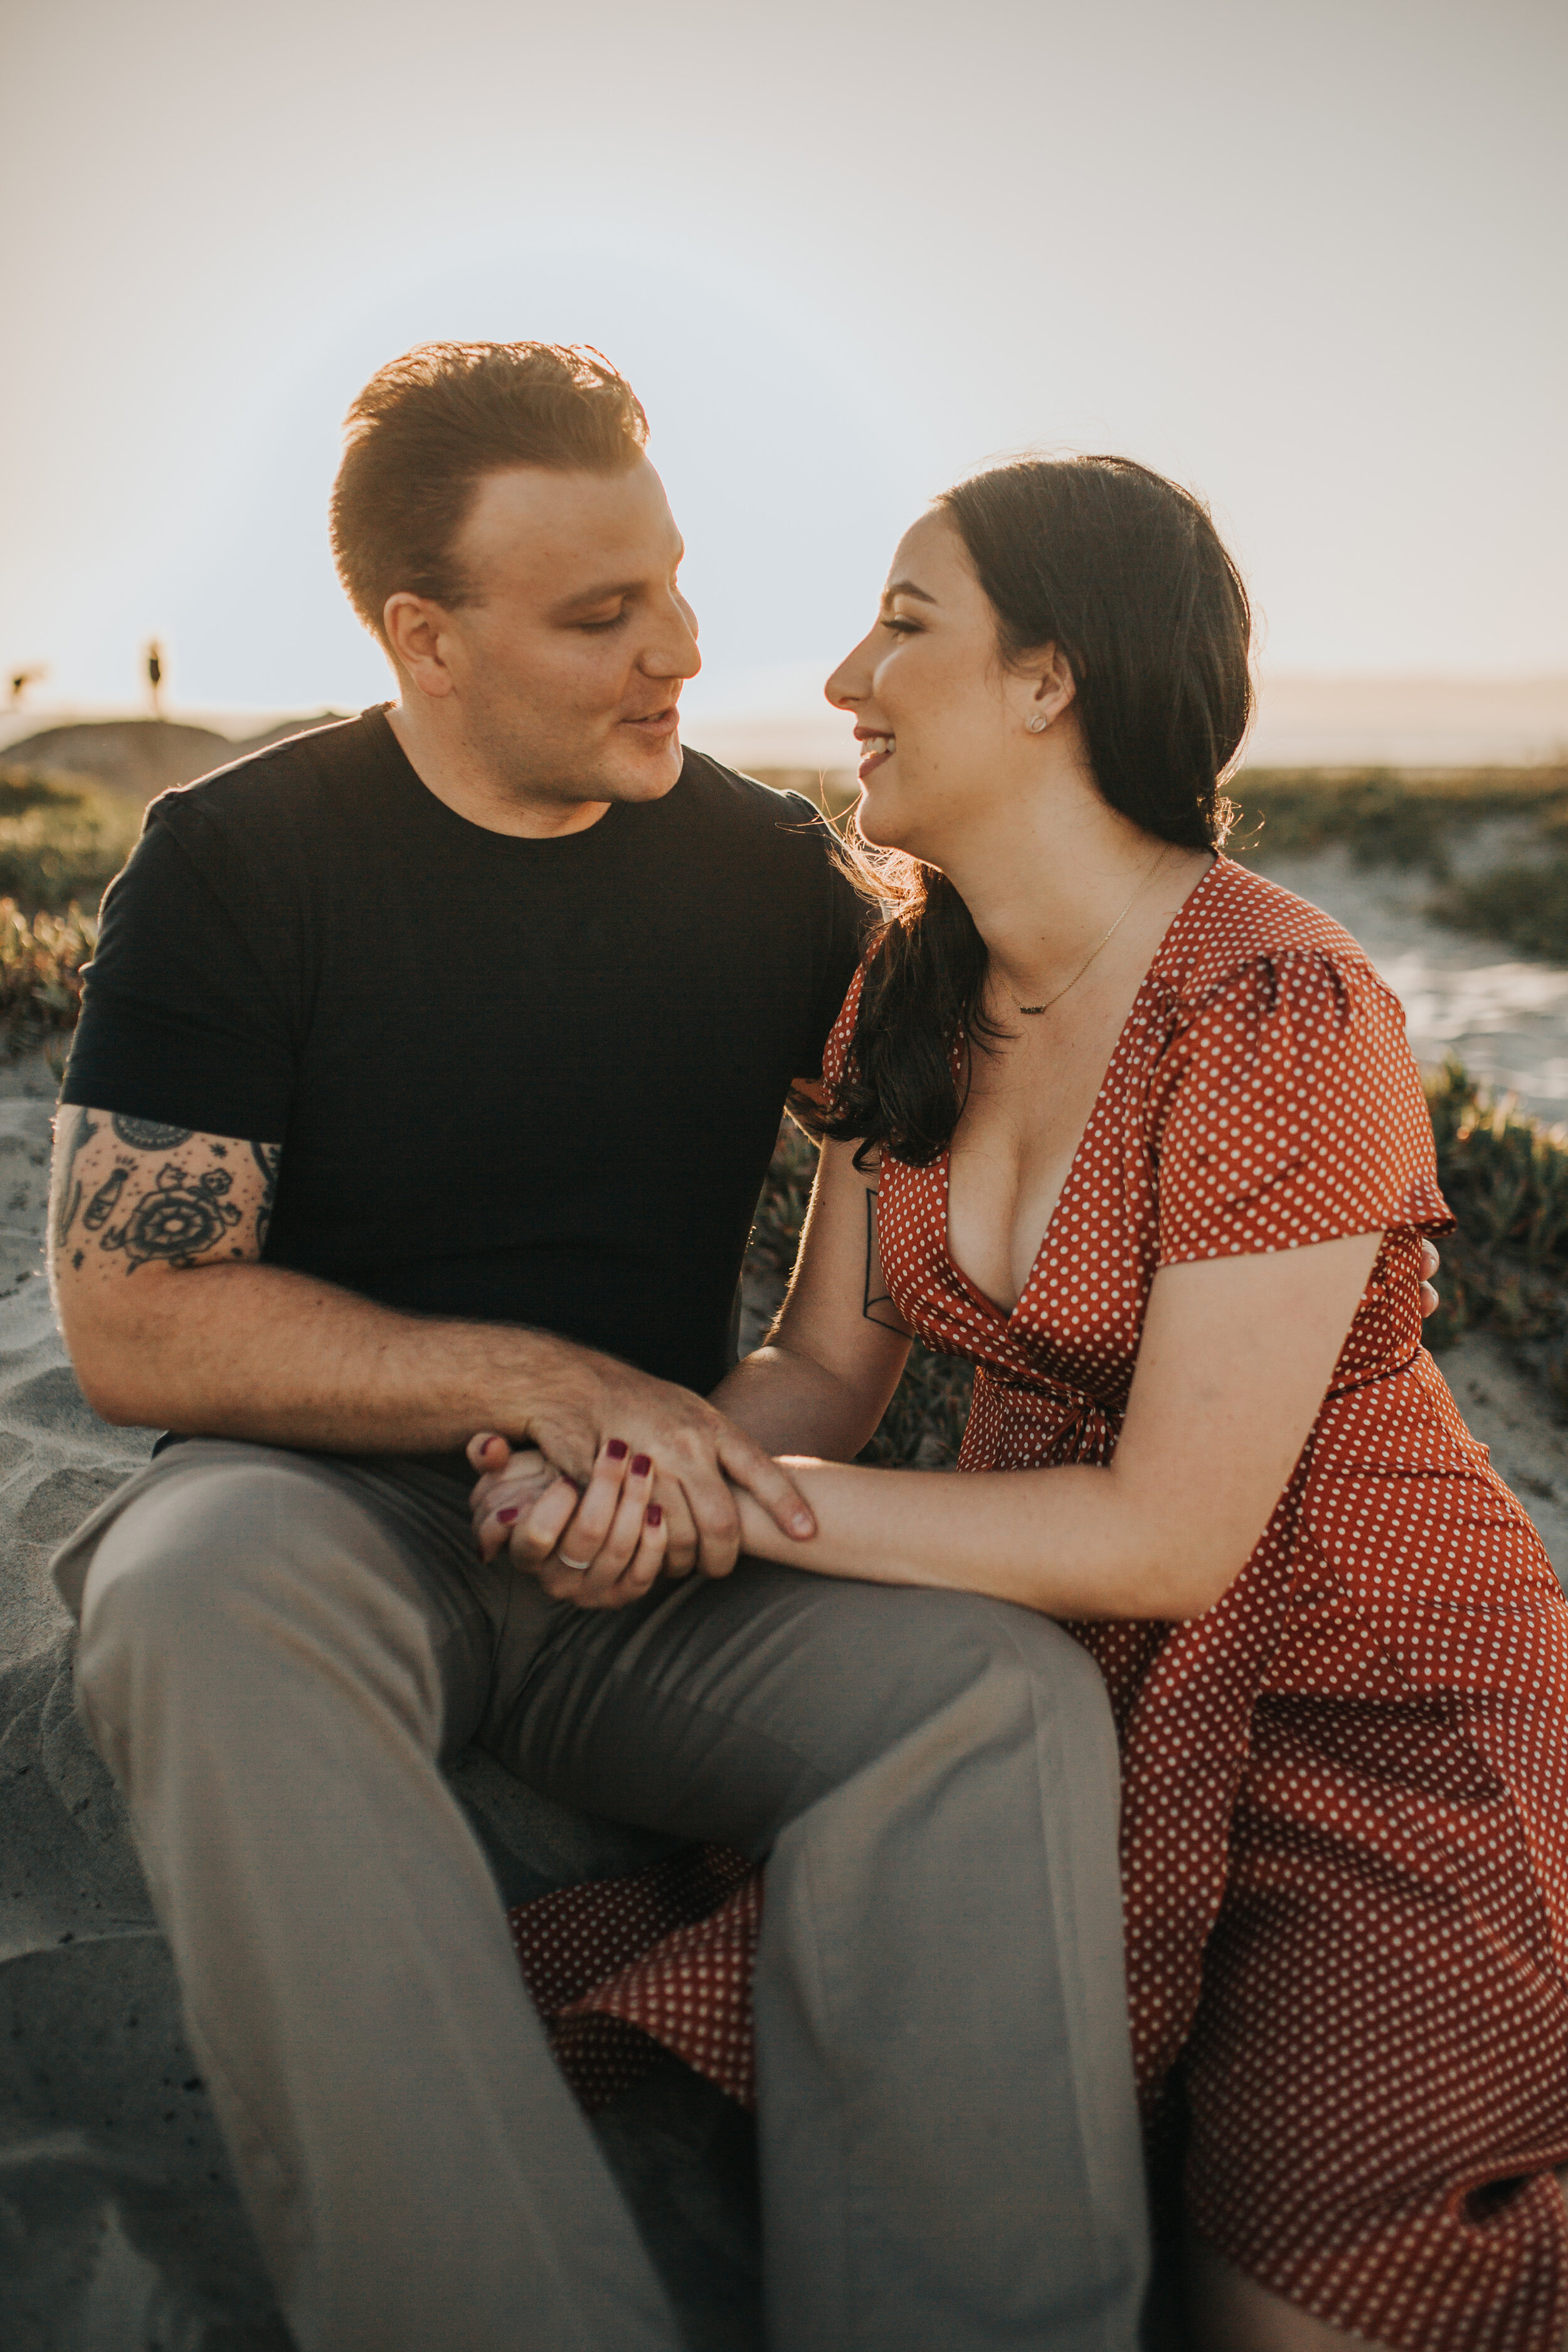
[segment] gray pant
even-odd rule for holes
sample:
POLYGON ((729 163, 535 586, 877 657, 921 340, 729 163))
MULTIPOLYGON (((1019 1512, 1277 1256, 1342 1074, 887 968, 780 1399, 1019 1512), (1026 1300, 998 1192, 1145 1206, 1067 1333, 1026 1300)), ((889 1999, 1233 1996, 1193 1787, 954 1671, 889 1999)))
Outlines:
POLYGON ((964 1596, 836 1581, 748 1561, 728 1580, 671 1583, 624 1612, 582 1612, 474 1553, 460 1490, 429 1472, 204 1441, 174 1449, 109 1501, 59 1557, 56 1575, 83 1620, 78 1688, 94 1738, 123 1791, 207 2078, 283 2308, 304 2352, 674 2352, 679 2339, 661 2288, 522 1988, 493 1880, 438 1763, 472 1738, 531 1786, 574 1807, 770 1856, 756 1988, 767 2334, 775 2352, 1123 2352, 1134 2343, 1146 2249, 1121 1951, 1114 1735, 1096 1667, 1058 1627, 1017 1607, 964 1596))

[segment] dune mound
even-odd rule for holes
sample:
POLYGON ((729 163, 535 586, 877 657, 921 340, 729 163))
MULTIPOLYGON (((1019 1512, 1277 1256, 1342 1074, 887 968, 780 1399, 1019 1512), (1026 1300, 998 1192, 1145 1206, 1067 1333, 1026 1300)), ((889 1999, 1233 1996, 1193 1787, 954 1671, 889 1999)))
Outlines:
POLYGON ((343 715, 326 710, 310 717, 287 719, 252 737, 238 741, 208 728, 157 719, 132 719, 65 725, 12 742, 0 751, 0 768, 91 779, 109 789, 144 803, 163 792, 195 779, 271 744, 333 722, 343 715))
POLYGON ((150 719, 84 723, 54 728, 6 746, 0 761, 5 767, 90 777, 110 789, 145 801, 176 784, 186 782, 232 760, 237 754, 232 740, 210 729, 150 719))

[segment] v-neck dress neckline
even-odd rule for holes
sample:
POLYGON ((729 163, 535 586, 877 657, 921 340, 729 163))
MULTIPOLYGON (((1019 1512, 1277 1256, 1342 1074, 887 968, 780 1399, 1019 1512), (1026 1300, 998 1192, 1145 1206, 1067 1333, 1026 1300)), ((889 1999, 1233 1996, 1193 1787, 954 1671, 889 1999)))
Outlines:
MULTIPOLYGON (((979 1304, 989 1309, 1005 1326, 1010 1328, 1051 1246, 1053 1234, 1084 1160, 1098 1118, 1112 1098, 1121 1059, 1132 1039, 1147 990, 1157 985, 1162 964, 1178 938, 1187 916, 1220 866, 1230 862, 1219 856, 1186 895, 1164 929, 1117 1035, 1088 1117, 1078 1140, 1018 1298, 1011 1309, 1005 1309, 960 1265, 952 1247, 951 1226, 952 1142, 939 1157, 942 1185, 942 1215, 944 1249, 953 1276, 979 1304)), ((960 1059, 969 1049, 962 1037, 954 1044, 954 1059, 960 1059)))

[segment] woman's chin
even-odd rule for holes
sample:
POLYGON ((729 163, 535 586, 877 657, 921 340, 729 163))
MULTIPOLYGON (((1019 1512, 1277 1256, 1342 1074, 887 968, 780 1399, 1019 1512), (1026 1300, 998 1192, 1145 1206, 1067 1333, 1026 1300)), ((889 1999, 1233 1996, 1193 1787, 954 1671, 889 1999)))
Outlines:
POLYGON ((906 847, 896 817, 884 798, 879 801, 873 785, 862 784, 855 815, 856 828, 868 845, 884 851, 900 851, 906 847))

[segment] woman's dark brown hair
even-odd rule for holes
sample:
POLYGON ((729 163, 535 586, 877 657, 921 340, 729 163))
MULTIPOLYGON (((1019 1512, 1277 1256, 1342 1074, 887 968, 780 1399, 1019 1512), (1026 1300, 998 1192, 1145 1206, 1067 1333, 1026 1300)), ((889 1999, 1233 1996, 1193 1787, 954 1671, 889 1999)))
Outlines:
MULTIPOLYGON (((1096 785, 1108 803, 1155 838, 1190 848, 1219 847, 1234 814, 1220 787, 1251 719, 1250 613, 1243 583, 1200 500, 1154 472, 1122 457, 1016 461, 973 476, 938 499, 959 532, 996 616, 999 659, 1009 665, 1053 644, 1065 655, 1076 683, 1075 707, 1096 785)), ((999 1034, 984 1011, 987 952, 966 907, 950 880, 935 869, 852 840, 845 850, 854 877, 885 909, 871 951, 844 1077, 817 1129, 829 1139, 862 1141, 858 1161, 881 1147, 910 1165, 927 1166, 948 1146, 963 1107, 960 1045, 983 1047, 999 1034)))

